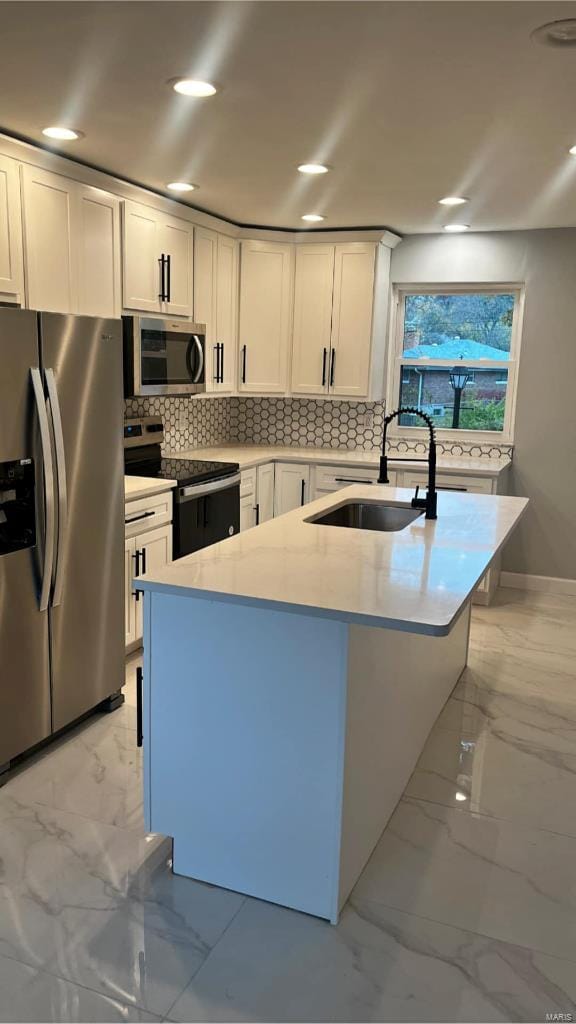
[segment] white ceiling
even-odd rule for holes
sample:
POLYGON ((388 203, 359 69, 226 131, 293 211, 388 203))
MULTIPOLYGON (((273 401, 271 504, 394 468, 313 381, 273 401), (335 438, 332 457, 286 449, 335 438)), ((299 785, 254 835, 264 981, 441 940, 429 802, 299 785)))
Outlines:
POLYGON ((244 224, 299 228, 303 212, 325 213, 325 227, 386 226, 403 233, 438 230, 450 216, 480 230, 576 225, 576 159, 566 152, 576 141, 576 48, 563 51, 534 44, 529 33, 543 22, 576 15, 576 2, 537 2, 330 2, 54 2, 2 2, 0 29, 0 128, 40 141, 43 125, 66 123, 87 133, 80 142, 59 145, 59 151, 159 190, 170 180, 190 180, 200 185, 190 203, 244 224), (215 97, 201 101, 175 95, 165 81, 179 75, 207 78, 222 87, 215 97), (333 165, 331 174, 310 180, 297 173, 296 164, 317 159, 333 165), (471 196, 471 204, 449 215, 435 201, 453 193, 471 196))

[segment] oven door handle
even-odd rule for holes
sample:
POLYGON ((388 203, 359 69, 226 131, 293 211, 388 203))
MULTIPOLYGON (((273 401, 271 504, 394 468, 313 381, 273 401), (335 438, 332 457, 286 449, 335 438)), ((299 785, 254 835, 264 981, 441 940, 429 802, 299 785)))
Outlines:
POLYGON ((192 485, 180 489, 178 493, 178 498, 180 501, 185 500, 189 500, 220 491, 224 491, 240 484, 240 472, 231 476, 204 484, 192 485))

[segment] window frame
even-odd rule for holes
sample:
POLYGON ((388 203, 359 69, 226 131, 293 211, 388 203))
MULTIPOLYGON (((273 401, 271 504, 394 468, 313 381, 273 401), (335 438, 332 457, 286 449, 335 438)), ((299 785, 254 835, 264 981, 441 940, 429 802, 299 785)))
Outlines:
MULTIPOLYGON (((386 410, 391 411, 397 408, 400 400, 401 367, 407 365, 413 367, 425 365, 450 368, 454 367, 454 360, 408 360, 402 357, 403 350, 405 315, 405 298, 409 295, 472 293, 514 294, 515 298, 511 334, 509 360, 467 360, 465 365, 471 369, 505 369, 509 372, 506 392, 504 425, 502 432, 461 428, 435 427, 437 439, 445 441, 513 444, 519 366, 526 286, 522 283, 502 283, 460 282, 436 284, 410 284, 398 283, 393 286, 388 357, 388 386, 386 392, 386 410)), ((429 430, 425 427, 401 425, 396 418, 390 425, 388 434, 392 437, 426 441, 429 430)))

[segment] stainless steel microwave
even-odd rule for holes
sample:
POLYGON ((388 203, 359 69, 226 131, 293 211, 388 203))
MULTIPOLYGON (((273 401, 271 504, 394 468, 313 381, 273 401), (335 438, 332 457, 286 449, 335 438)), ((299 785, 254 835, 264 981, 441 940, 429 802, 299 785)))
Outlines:
POLYGON ((140 396, 197 394, 206 391, 206 325, 155 317, 133 316, 123 316, 124 367, 124 397, 140 396))

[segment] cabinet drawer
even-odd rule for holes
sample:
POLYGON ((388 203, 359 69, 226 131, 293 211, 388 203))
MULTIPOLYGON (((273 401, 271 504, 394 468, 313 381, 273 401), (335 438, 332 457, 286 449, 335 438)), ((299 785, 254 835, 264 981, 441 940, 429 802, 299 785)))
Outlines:
POLYGON ((172 491, 166 491, 158 494, 125 503, 125 537, 131 537, 165 524, 169 524, 172 520, 172 491))
POLYGON ((255 496, 256 489, 257 467, 253 467, 253 468, 241 471, 240 494, 240 498, 251 496, 255 496))
MULTIPOLYGON (((488 478, 474 477, 462 474, 455 474, 437 473, 437 491, 446 490, 459 492, 482 493, 492 494, 492 481, 488 478)), ((402 476, 402 486, 410 488, 418 485, 422 488, 426 485, 428 477, 427 470, 421 471, 403 471, 402 476)))
MULTIPOLYGON (((315 471, 315 482, 317 490, 324 491, 337 490, 348 485, 357 484, 377 484, 379 472, 378 468, 370 469, 357 469, 353 467, 338 467, 326 465, 317 465, 315 471)), ((388 474, 392 483, 392 474, 388 474)))

